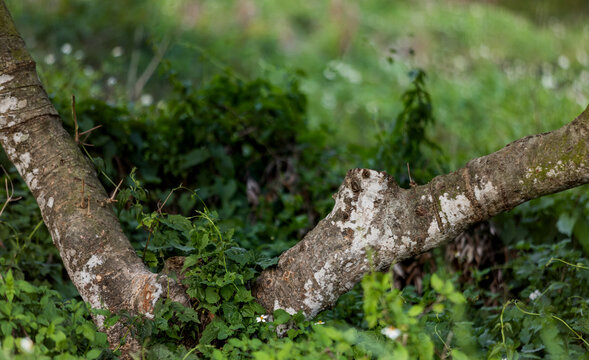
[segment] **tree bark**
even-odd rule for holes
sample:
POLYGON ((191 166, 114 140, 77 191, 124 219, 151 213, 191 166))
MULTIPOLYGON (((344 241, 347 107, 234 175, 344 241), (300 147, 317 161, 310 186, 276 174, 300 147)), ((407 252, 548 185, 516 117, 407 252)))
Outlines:
MULTIPOLYGON (((350 170, 337 193, 333 211, 298 244, 281 255, 277 266, 262 273, 253 289, 257 299, 269 311, 281 308, 291 313, 301 311, 309 318, 336 302, 339 296, 349 290, 371 269, 382 270, 401 260, 421 253, 450 240, 471 225, 537 197, 571 188, 589 182, 589 108, 573 122, 554 132, 523 138, 490 155, 475 159, 456 172, 436 177, 428 184, 402 190, 387 173, 364 169, 350 170)), ((77 145, 62 127, 59 116, 49 100, 35 72, 35 63, 27 52, 2 0, 0 0, 0 143, 37 200, 44 220, 71 279, 85 301, 93 307, 114 311, 125 310, 150 317, 156 302, 166 296, 185 304, 189 302, 183 288, 167 277, 151 273, 143 264, 124 235, 91 163, 82 154, 77 145)), ((121 326, 109 330, 109 340, 115 345, 122 336, 121 326)), ((103 321, 98 317, 94 319, 100 327, 103 321)))
MULTIPOLYGON (((36 74, 35 63, 27 52, 23 41, 16 29, 4 2, 0 3, 0 142, 10 160, 15 166, 36 199, 45 223, 60 254, 68 274, 84 300, 93 308, 107 309, 114 312, 122 310, 151 317, 155 303, 167 295, 179 302, 188 303, 188 298, 183 289, 170 278, 151 273, 137 255, 122 230, 93 166, 62 126, 60 117, 48 98, 36 74)), ((110 345, 117 343, 122 337, 124 329, 119 325, 108 330, 110 345)), ((94 319, 98 326, 102 328, 103 319, 99 316, 94 319)))
POLYGON ((556 131, 523 138, 492 154, 472 160, 462 169, 449 174, 436 177, 428 184, 406 189, 400 188, 392 177, 386 173, 365 169, 350 170, 335 197, 335 205, 331 213, 323 220, 299 243, 281 255, 277 267, 266 271, 258 278, 254 291, 259 302, 268 310, 283 309, 292 314, 301 311, 308 317, 313 317, 319 312, 333 305, 340 296, 349 290, 370 270, 384 270, 396 262, 419 254, 453 239, 471 225, 508 210, 526 201, 545 195, 565 190, 589 182, 589 107, 572 122, 556 131))

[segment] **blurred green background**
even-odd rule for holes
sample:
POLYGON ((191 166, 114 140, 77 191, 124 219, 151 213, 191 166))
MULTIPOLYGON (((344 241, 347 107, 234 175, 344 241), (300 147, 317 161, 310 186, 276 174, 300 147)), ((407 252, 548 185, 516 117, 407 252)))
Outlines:
POLYGON ((408 84, 407 70, 414 67, 426 69, 438 123, 430 133, 446 152, 451 170, 457 168, 470 158, 491 152, 520 137, 557 128, 576 116, 589 102, 589 27, 585 20, 589 9, 586 1, 360 1, 232 1, 132 0, 100 2, 64 0, 37 1, 21 0, 7 2, 45 77, 51 80, 50 92, 58 94, 80 93, 82 84, 90 88, 89 94, 115 102, 134 101, 138 99, 158 101, 168 90, 156 69, 150 77, 150 63, 157 62, 160 51, 181 79, 200 84, 228 66, 244 79, 263 77, 279 84, 289 73, 303 72, 302 89, 309 99, 310 125, 330 124, 333 143, 372 144, 380 122, 392 121, 400 108, 399 97, 408 84), (55 69, 76 65, 85 71, 53 80, 55 69), (146 81, 138 81, 147 68, 146 81))

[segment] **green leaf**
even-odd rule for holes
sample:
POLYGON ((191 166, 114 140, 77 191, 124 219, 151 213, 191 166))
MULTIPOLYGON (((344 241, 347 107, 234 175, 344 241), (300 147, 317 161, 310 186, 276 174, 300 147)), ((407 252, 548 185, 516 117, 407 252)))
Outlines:
POLYGON ((220 329, 221 323, 222 325, 222 320, 217 317, 210 323, 209 323, 203 332, 200 339, 200 344, 208 344, 212 341, 216 339, 220 329))
POLYGON ((417 316, 423 312, 424 308, 422 305, 414 305, 409 309, 408 314, 409 316, 413 317, 417 316))
POLYGON ((444 285, 444 282, 440 279, 438 275, 434 273, 431 277, 430 281, 433 289, 439 293, 441 293, 443 289, 444 285))
POLYGON ((222 287, 220 291, 220 293, 222 297, 224 300, 228 300, 232 297, 235 292, 235 287, 232 285, 227 285, 223 287, 222 287))
POLYGON ((226 339, 234 333, 234 331, 229 328, 226 324, 225 322, 220 322, 218 327, 219 329, 218 333, 217 334, 217 339, 220 340, 224 340, 226 339))
POLYGON ((251 291, 247 289, 243 286, 239 286, 237 292, 235 296, 235 301, 238 302, 247 302, 252 300, 255 298, 251 295, 251 291))
POLYGON ((259 314, 263 314, 266 310, 260 305, 256 302, 251 302, 253 303, 248 303, 242 306, 241 308, 241 312, 244 317, 247 317, 252 318, 258 315, 259 314))
POLYGON ((418 351, 420 355, 419 359, 433 359, 434 357, 434 345, 430 338, 426 335, 422 333, 420 333, 418 337, 419 339, 418 351))
POLYGON ((95 344, 101 344, 106 345, 108 344, 107 335, 106 333, 102 332, 96 332, 95 337, 95 344))
POLYGON ((564 341, 563 337, 559 333, 558 327, 556 325, 555 321, 548 319, 542 319, 542 328, 540 332, 540 337, 547 351, 551 356, 550 358, 557 359, 563 359, 567 358, 566 354, 567 352, 563 345, 564 341))
POLYGON ((148 266, 153 267, 157 266, 158 262, 156 254, 153 252, 148 250, 148 251, 145 252, 145 256, 144 261, 148 266))
POLYGON ((12 301, 16 292, 14 279, 13 276, 12 271, 10 268, 4 277, 5 289, 5 294, 9 302, 13 302, 12 301))
POLYGON ((575 237, 581 244, 584 250, 585 257, 589 257, 589 222, 585 221, 578 221, 573 229, 573 233, 575 237))
POLYGON ((438 314, 443 312, 445 308, 444 304, 440 303, 437 303, 433 305, 432 309, 435 313, 439 313, 438 314))
POLYGON ((15 346, 15 342, 13 336, 9 335, 10 334, 5 334, 5 337, 2 342, 2 349, 6 352, 11 353, 15 346))
POLYGON ((208 233, 201 234, 196 230, 194 229, 190 231, 190 240, 196 248, 202 251, 203 250, 210 244, 209 236, 208 233))
POLYGON ((15 326, 13 323, 4 321, 0 323, 0 329, 2 333, 5 336, 7 336, 11 335, 12 331, 12 330, 15 326))
POLYGON ((103 158, 99 157, 93 157, 92 160, 98 172, 106 172, 106 168, 105 163, 103 158))
POLYGON ((92 314, 102 316, 109 317, 111 314, 109 310, 105 309, 101 309, 91 308, 90 311, 92 314))
POLYGON ((205 291, 205 299, 208 303, 213 304, 217 303, 220 299, 219 293, 219 289, 217 288, 211 287, 207 287, 205 291))
POLYGON ((83 336, 87 339, 92 342, 95 340, 95 334, 97 331, 88 323, 81 325, 83 336))
POLYGON ((245 249, 237 247, 231 247, 231 248, 225 251, 225 256, 226 254, 227 258, 232 260, 240 265, 244 265, 246 264, 254 261, 254 256, 252 251, 248 251, 245 249))
POLYGON ((119 315, 112 315, 114 316, 109 316, 105 319, 104 326, 107 328, 111 327, 117 323, 119 321, 120 317, 119 315))
POLYGON ((184 170, 202 163, 211 157, 211 155, 208 149, 204 147, 200 147, 202 148, 195 149, 184 155, 180 157, 180 170, 184 170))
POLYGON ((273 312, 274 322, 276 324, 283 324, 287 323, 290 319, 291 315, 284 310, 282 309, 278 309, 273 312))
POLYGON ((255 360, 272 360, 275 358, 271 355, 263 351, 257 351, 252 353, 252 356, 253 354, 255 360))
POLYGON ((0 312, 7 316, 10 316, 12 311, 12 304, 4 301, 0 301, 0 312))
POLYGON ((32 285, 28 282, 23 280, 17 280, 16 283, 16 288, 17 288, 26 293, 35 293, 37 292, 37 288, 32 285))
POLYGON ((558 230, 563 234, 568 235, 566 236, 571 236, 574 227, 577 219, 576 217, 570 215, 569 213, 565 212, 561 213, 558 220, 556 224, 558 230))
POLYGON ((62 331, 58 331, 51 335, 49 337, 57 343, 59 344, 59 343, 64 341, 67 339, 66 335, 62 331))
POLYGON ((256 264, 260 266, 263 269, 265 269, 269 267, 277 264, 279 259, 278 257, 269 258, 263 257, 256 259, 256 264))
POLYGON ((462 304, 466 303, 466 300, 462 294, 458 292, 453 292, 447 295, 447 296, 450 301, 455 304, 462 304))
POLYGON ((97 358, 102 354, 102 350, 98 349, 92 349, 85 354, 85 359, 87 359, 92 360, 97 358))
POLYGON ((182 232, 184 236, 188 239, 190 238, 190 232, 192 229, 192 224, 189 219, 183 216, 179 215, 169 215, 161 218, 160 222, 173 229, 182 232))
POLYGON ((452 349, 451 353, 452 355, 452 359, 455 360, 469 360, 469 358, 467 355, 456 349, 452 349))
POLYGON ((188 269, 192 267, 196 264, 201 260, 201 257, 198 255, 191 255, 187 257, 186 257, 184 262, 183 269, 188 269))

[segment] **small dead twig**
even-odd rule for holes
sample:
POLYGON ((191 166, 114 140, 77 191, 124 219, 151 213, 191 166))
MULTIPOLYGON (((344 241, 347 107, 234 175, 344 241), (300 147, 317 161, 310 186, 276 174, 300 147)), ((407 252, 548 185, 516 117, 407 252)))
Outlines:
POLYGON ((144 262, 145 260, 146 254, 148 247, 149 243, 152 233, 152 231, 149 231, 148 239, 147 239, 143 254, 142 259, 144 262))
POLYGON ((74 123, 74 133, 75 131, 74 138, 76 144, 80 144, 84 146, 88 146, 92 147, 93 145, 85 142, 90 134, 91 134, 91 132, 103 126, 99 125, 87 130, 80 133, 79 130, 79 126, 77 120, 77 116, 75 106, 75 95, 72 95, 72 116, 74 123), (86 135, 83 140, 80 141, 80 136, 83 136, 81 135, 86 135))
POLYGON ((123 179, 122 178, 118 184, 110 197, 106 201, 108 204, 117 202, 118 200, 115 199, 117 193, 123 181, 123 179))
POLYGON ((84 208, 85 206, 85 180, 83 179, 81 179, 82 183, 81 194, 81 201, 79 205, 80 208, 84 208))
POLYGON ((14 198, 14 188, 13 183, 9 176, 9 175, 3 166, 0 166, 6 176, 5 183, 5 189, 7 196, 7 198, 2 207, 0 210, 0 217, 4 211, 9 203, 12 202, 16 201, 21 199, 21 197, 14 198), (10 190, 9 187, 9 183, 10 185, 10 190))
POLYGON ((161 216, 161 212, 163 208, 169 199, 170 197, 173 193, 175 191, 178 189, 182 188, 182 184, 180 184, 180 186, 171 190, 167 196, 163 203, 159 204, 159 201, 158 203, 158 207, 157 211, 161 216))
POLYGON ((74 139, 77 145, 79 142, 79 136, 78 132, 79 130, 76 113, 75 104, 75 95, 72 94, 72 116, 74 123, 74 127, 75 135, 74 139))
POLYGON ((95 146, 91 144, 85 142, 91 133, 93 131, 97 129, 102 127, 102 125, 98 125, 96 126, 83 132, 79 133, 80 137, 82 135, 86 135, 82 141, 81 140, 82 145, 87 146, 95 146))
POLYGON ((409 164, 407 162, 406 165, 407 163, 408 177, 409 175, 410 184, 411 188, 415 188, 417 185, 416 183, 411 177, 409 164))

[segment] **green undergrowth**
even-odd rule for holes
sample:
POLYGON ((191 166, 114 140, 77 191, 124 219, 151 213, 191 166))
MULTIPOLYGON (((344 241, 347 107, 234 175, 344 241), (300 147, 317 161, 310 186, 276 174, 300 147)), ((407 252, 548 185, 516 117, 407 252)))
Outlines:
MULTIPOLYGON (((357 322, 333 315, 346 313, 341 304, 311 320, 306 320, 300 315, 291 316, 280 309, 269 315, 253 301, 250 291, 252 281, 259 272, 276 262, 237 246, 230 232, 221 231, 215 223, 217 215, 213 212, 203 212, 187 217, 159 212, 143 212, 139 183, 118 196, 121 203, 130 196, 135 202, 126 211, 134 213, 143 229, 152 236, 150 243, 135 244, 137 251, 153 269, 161 268, 171 254, 185 256, 184 264, 173 276, 181 276, 194 302, 193 308, 186 308, 171 302, 158 303, 154 320, 128 317, 124 314, 93 313, 108 316, 106 326, 125 320, 130 327, 129 334, 142 340, 142 359, 250 358, 255 359, 345 358, 368 359, 436 359, 444 356, 459 359, 487 358, 494 359, 587 358, 589 325, 584 315, 589 311, 589 262, 570 237, 577 227, 575 218, 589 210, 585 199, 580 195, 585 208, 559 219, 554 235, 562 241, 534 245, 523 238, 537 230, 535 225, 521 221, 529 210, 542 216, 546 199, 535 201, 513 218, 499 220, 519 222, 520 231, 512 248, 518 255, 502 266, 509 280, 507 297, 492 293, 479 283, 490 269, 480 269, 481 275, 473 284, 460 284, 457 280, 458 274, 443 270, 425 277, 423 292, 419 294, 411 287, 400 290, 393 287, 391 273, 372 273, 362 280, 360 298, 353 304, 343 302, 349 308, 357 307, 357 322), (277 329, 287 330, 282 338, 277 336, 277 329), (495 299, 494 305, 485 305, 488 299, 495 299)), ((0 323, 2 356, 6 358, 33 359, 109 358, 116 355, 107 350, 105 337, 96 331, 85 305, 78 300, 64 300, 62 295, 32 279, 24 280, 30 267, 20 269, 18 263, 8 270, 5 255, 0 262, 3 270, 0 282, 0 323)))
MULTIPOLYGON (((187 309, 170 302, 159 303, 155 321, 132 322, 136 328, 132 334, 141 338, 144 344, 143 359, 171 358, 194 359, 202 357, 216 359, 328 359, 335 358, 374 359, 436 359, 449 356, 458 359, 488 358, 493 359, 587 358, 589 325, 584 315, 589 311, 589 261, 566 234, 574 225, 564 225, 564 219, 558 222, 556 233, 560 241, 537 245, 521 239, 510 248, 518 253, 511 261, 501 265, 507 278, 507 293, 501 295, 489 291, 484 284, 484 279, 491 269, 482 269, 473 283, 459 284, 457 274, 441 269, 423 279, 424 290, 420 294, 411 286, 401 290, 394 288, 391 273, 371 273, 362 280, 360 296, 354 304, 344 302, 314 319, 305 320, 300 313, 292 316, 281 310, 269 314, 254 302, 250 292, 251 282, 257 273, 276 262, 236 246, 229 233, 222 233, 214 223, 215 213, 200 213, 190 219, 177 215, 155 212, 141 214, 142 224, 152 235, 153 243, 137 247, 138 254, 145 253, 163 254, 180 250, 186 258, 180 272, 194 302, 194 309, 187 309), (356 321, 335 315, 345 313, 341 305, 358 312, 356 321), (172 240, 161 244, 154 240, 163 238, 172 240)), ((151 266, 161 266, 166 255, 145 258, 151 266)), ((528 224, 521 224, 522 229, 533 230, 528 224)))
MULTIPOLYGON (((459 282, 460 275, 438 257, 436 272, 424 276, 420 292, 411 286, 396 290, 391 273, 373 273, 363 279, 361 285, 342 297, 336 307, 308 320, 279 310, 269 314, 255 302, 250 290, 258 274, 278 261, 273 256, 289 246, 312 222, 313 214, 324 214, 331 204, 324 194, 334 191, 337 168, 315 168, 335 160, 335 149, 315 147, 325 136, 307 128, 304 119, 304 97, 295 86, 284 89, 261 80, 248 83, 225 74, 203 88, 194 88, 170 78, 177 90, 171 100, 144 112, 94 101, 80 101, 77 108, 82 129, 92 128, 100 117, 107 129, 88 138, 97 146, 85 149, 110 189, 119 177, 125 180, 117 195, 116 211, 139 256, 154 271, 164 271, 185 285, 194 305, 190 309, 168 301, 157 303, 154 320, 87 309, 69 282, 34 203, 22 182, 6 183, 13 200, 1 215, 0 347, 4 358, 114 358, 120 350, 108 350, 104 336, 96 330, 90 314, 105 316, 105 327, 123 321, 129 328, 128 335, 140 340, 142 359, 250 358, 255 359, 345 358, 370 359, 474 359, 587 358, 589 271, 586 218, 589 214, 589 200, 583 188, 536 200, 496 219, 496 226, 510 254, 508 262, 477 270, 467 282, 459 282), (503 275, 503 293, 491 292, 487 286, 491 273, 499 268, 503 275), (178 132, 179 127, 195 130, 187 136, 178 132), (273 175, 263 165, 276 162, 273 175), (134 162, 138 168, 121 175, 134 162), (185 184, 168 191, 173 183, 185 184), (247 134, 250 128, 261 137, 247 134), (213 110, 216 121, 207 116, 213 110)), ((426 130, 436 122, 423 71, 411 72, 411 83, 402 99, 404 108, 392 126, 384 127, 369 162, 399 175, 400 183, 425 182, 444 161, 438 146, 429 139, 426 130)))
MULTIPOLYGON (((392 273, 371 273, 333 308, 307 320, 280 310, 268 315, 254 300, 250 291, 257 275, 277 261, 275 256, 294 244, 331 209, 333 195, 349 168, 361 166, 389 171, 406 187, 413 180, 420 184, 473 156, 494 150, 503 139, 541 128, 536 122, 513 120, 497 134, 493 126, 533 113, 538 123, 546 117, 551 125, 574 108, 569 85, 578 83, 558 64, 553 51, 543 51, 538 62, 524 68, 509 50, 522 48, 522 57, 537 57, 527 38, 560 49, 545 30, 535 35, 532 25, 504 13, 481 14, 481 5, 442 11, 433 3, 424 10, 428 33, 417 37, 435 51, 446 39, 460 38, 435 61, 436 69, 451 68, 450 73, 415 70, 407 74, 406 59, 386 41, 370 37, 347 55, 319 63, 311 68, 324 78, 267 70, 272 79, 246 79, 237 72, 226 71, 191 84, 173 70, 173 61, 165 61, 158 84, 169 93, 152 104, 120 101, 122 88, 113 89, 117 102, 108 96, 107 73, 123 70, 116 60, 92 71, 72 53, 59 55, 58 66, 43 74, 49 84, 57 84, 51 94, 69 132, 74 131, 69 90, 75 85, 77 117, 81 131, 101 125, 83 141, 94 146, 83 147, 110 193, 122 178, 116 212, 138 255, 152 271, 166 271, 182 281, 194 303, 189 309, 170 302, 158 303, 153 320, 87 309, 71 284, 33 200, 13 169, 2 180, 13 179, 15 190, 0 217, 0 358, 38 359, 115 358, 120 352, 110 350, 91 320, 92 314, 106 316, 106 327, 123 320, 142 345, 141 359, 245 358, 262 359, 316 359, 320 358, 393 359, 586 359, 588 348, 589 206, 586 187, 533 201, 494 220, 508 261, 478 270, 466 282, 441 256, 433 254, 438 270, 423 277, 422 288, 394 288, 392 273), (522 29, 491 58, 474 38, 464 37, 481 21, 494 30, 515 24, 522 29), (536 72, 552 76, 558 89, 538 89, 536 72), (502 270, 502 292, 491 292, 487 286, 496 270, 502 270), (343 119, 340 123, 320 126, 314 117, 327 114, 343 119), (387 50, 388 64, 357 49, 387 50), (181 257, 183 264, 170 271, 166 263, 181 257), (554 113, 539 113, 540 106, 554 106, 554 113), (473 134, 473 144, 464 143, 465 134, 473 134), (455 55, 471 49, 466 59, 455 55), (452 30, 441 31, 451 21, 452 30), (381 80, 393 78, 393 86, 381 80), (73 80, 71 74, 85 74, 73 80)), ((314 20, 302 11, 293 18, 303 32, 314 30, 314 20)), ((381 21, 393 29, 384 38, 405 34, 405 23, 381 21)), ((328 46, 338 33, 334 30, 314 39, 316 46, 328 46)), ((563 45, 562 52, 573 60, 572 49, 563 45)), ((570 68, 581 71, 575 61, 570 68)))

